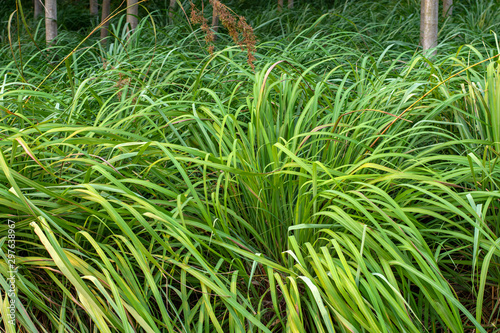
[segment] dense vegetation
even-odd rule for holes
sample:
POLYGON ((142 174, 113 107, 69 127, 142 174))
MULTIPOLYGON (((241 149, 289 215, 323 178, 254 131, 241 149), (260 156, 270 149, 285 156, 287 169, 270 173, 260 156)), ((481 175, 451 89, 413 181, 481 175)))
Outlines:
POLYGON ((76 30, 68 26, 83 9, 69 6, 60 12, 62 26, 55 46, 45 49, 42 23, 31 20, 28 6, 23 9, 31 36, 20 18, 4 16, 0 54, 0 310, 6 332, 15 332, 6 322, 9 283, 7 219, 15 222, 17 278, 17 329, 21 332, 500 332, 500 287, 500 78, 498 32, 500 5, 493 1, 457 1, 452 17, 441 21, 437 56, 425 58, 418 49, 419 9, 417 1, 363 0, 298 5, 277 14, 275 4, 227 3, 239 14, 245 15, 258 37, 255 71, 247 64, 247 56, 222 29, 212 56, 207 52, 203 33, 178 11, 171 23, 163 2, 151 3, 134 35, 127 41, 123 17, 117 16, 112 23, 113 37, 104 47, 94 35, 85 38, 92 25, 76 30))

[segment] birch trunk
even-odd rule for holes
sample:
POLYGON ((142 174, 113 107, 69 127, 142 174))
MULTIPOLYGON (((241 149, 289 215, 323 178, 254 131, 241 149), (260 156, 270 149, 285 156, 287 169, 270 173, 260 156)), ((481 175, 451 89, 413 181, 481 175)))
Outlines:
POLYGON ((424 52, 437 46, 438 22, 438 9, 439 5, 438 0, 422 0, 421 5, 420 35, 420 42, 423 48, 424 52))
POLYGON ((138 9, 137 0, 127 0, 127 22, 132 32, 137 28, 138 22, 138 9))
POLYGON ((443 17, 448 17, 452 15, 453 5, 453 0, 443 0, 443 17))
POLYGON ((45 15, 46 37, 46 44, 48 45, 52 44, 53 40, 57 37, 57 4, 56 0, 45 0, 45 15))
POLYGON ((290 9, 294 8, 294 0, 288 0, 288 8, 290 9))
POLYGON ((106 20, 110 14, 110 0, 103 0, 102 6, 101 21, 102 22, 106 22, 102 24, 100 31, 101 43, 104 45, 106 43, 106 39, 108 35, 109 24, 109 20, 106 21, 106 20))

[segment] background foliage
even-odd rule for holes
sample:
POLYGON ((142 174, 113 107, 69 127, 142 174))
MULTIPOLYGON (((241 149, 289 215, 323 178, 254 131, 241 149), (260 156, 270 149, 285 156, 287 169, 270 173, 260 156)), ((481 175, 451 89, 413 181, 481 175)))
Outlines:
MULTIPOLYGON (((452 18, 442 19, 437 57, 425 58, 418 51, 418 4, 413 1, 341 1, 300 5, 277 14, 273 3, 227 3, 250 22, 259 40, 254 71, 246 64, 246 52, 234 45, 224 29, 220 31, 213 56, 207 52, 201 32, 190 26, 180 10, 170 23, 163 1, 150 2, 137 31, 128 39, 122 15, 112 19, 112 37, 104 47, 95 35, 83 40, 92 22, 81 5, 61 7, 60 33, 56 44, 47 50, 43 45, 43 24, 26 19, 34 41, 14 15, 3 31, 0 53, 0 217, 16 221, 18 280, 17 321, 20 332, 285 332, 498 332, 500 259, 499 222, 500 84, 497 35, 499 6, 495 1, 458 1, 452 18), (12 45, 8 41, 6 29, 11 28, 12 45)), ((0 226, 0 297, 7 300, 7 225, 0 226)), ((0 308, 5 319, 6 302, 0 308)))

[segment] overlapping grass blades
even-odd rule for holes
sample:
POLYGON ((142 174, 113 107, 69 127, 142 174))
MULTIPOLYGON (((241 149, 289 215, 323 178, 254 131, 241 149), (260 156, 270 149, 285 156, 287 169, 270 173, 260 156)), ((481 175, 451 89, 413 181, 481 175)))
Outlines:
MULTIPOLYGON (((369 38, 373 31, 384 28, 373 21, 363 30, 363 20, 344 6, 336 9, 337 25, 327 29, 331 16, 315 17, 314 8, 303 10, 300 18, 288 10, 268 23, 264 13, 259 17, 263 37, 278 23, 285 33, 262 42, 255 73, 244 65, 244 51, 223 45, 210 58, 187 28, 179 27, 174 37, 160 34, 155 45, 111 43, 104 49, 99 42, 75 53, 38 88, 50 66, 36 53, 26 65, 24 82, 14 63, 5 62, 1 92, 0 216, 16 221, 18 277, 17 321, 20 331, 102 332, 283 332, 422 332, 491 330, 498 316, 499 241, 498 90, 498 60, 481 64, 446 82, 409 110, 414 101, 458 71, 497 52, 488 45, 460 49, 450 41, 440 47, 454 52, 431 61, 411 52, 402 52, 412 41, 391 45, 394 35, 369 38), (292 34, 297 19, 305 28, 292 34)), ((6 227, 0 226, 0 285, 7 290, 6 227)), ((415 11, 400 4, 392 9, 402 17, 415 11)), ((145 20, 137 33, 151 34, 145 20)), ((402 36, 412 30, 401 27, 402 36)))

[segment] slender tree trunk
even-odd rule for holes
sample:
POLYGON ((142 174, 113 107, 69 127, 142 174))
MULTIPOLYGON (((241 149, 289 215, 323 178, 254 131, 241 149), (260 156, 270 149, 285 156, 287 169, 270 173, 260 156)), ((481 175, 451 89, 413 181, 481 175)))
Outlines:
POLYGON ((282 11, 283 7, 283 0, 278 0, 278 11, 282 11))
POLYGON ((294 0, 288 0, 288 8, 290 9, 294 8, 294 0))
POLYGON ((169 15, 171 23, 173 20, 173 14, 176 8, 177 3, 176 0, 170 0, 169 7, 169 12, 168 16, 169 15))
POLYGON ((90 14, 93 16, 98 16, 99 13, 98 8, 98 0, 90 0, 90 14))
POLYGON ((129 24, 129 28, 133 31, 135 30, 138 24, 138 9, 137 0, 127 0, 127 23, 129 24))
POLYGON ((421 0, 421 10, 420 33, 420 42, 423 48, 424 52, 437 46, 438 22, 438 11, 439 5, 438 0, 421 0))
MULTIPOLYGON (((110 14, 110 0, 103 0, 102 6, 101 21, 103 23, 110 14)), ((108 19, 101 27, 100 33, 101 41, 102 44, 105 45, 107 36, 108 36, 109 23, 110 23, 108 19)))
POLYGON ((57 36, 57 4, 56 0, 45 0, 45 14, 46 36, 46 42, 49 46, 57 36))
POLYGON ((219 17, 216 12, 215 8, 215 6, 213 10, 212 23, 212 28, 215 33, 214 38, 215 41, 217 39, 217 35, 219 24, 219 17))
POLYGON ((447 17, 452 15, 453 5, 453 0, 443 0, 443 17, 447 17))
POLYGON ((41 0, 34 0, 34 16, 35 20, 40 16, 42 15, 43 9, 43 8, 41 0))

